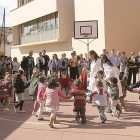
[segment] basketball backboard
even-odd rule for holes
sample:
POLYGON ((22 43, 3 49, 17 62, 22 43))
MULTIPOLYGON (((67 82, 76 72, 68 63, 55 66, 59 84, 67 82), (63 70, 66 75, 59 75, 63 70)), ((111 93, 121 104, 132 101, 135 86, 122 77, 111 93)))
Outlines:
POLYGON ((92 20, 94 21, 75 21, 74 26, 74 38, 77 39, 94 39, 98 38, 98 21, 96 20, 92 20))

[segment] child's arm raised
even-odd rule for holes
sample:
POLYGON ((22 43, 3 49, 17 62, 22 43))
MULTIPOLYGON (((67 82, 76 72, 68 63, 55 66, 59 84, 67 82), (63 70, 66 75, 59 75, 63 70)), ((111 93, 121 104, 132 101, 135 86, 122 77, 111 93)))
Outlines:
POLYGON ((58 94, 61 98, 66 99, 68 98, 62 94, 59 88, 58 90, 58 94))

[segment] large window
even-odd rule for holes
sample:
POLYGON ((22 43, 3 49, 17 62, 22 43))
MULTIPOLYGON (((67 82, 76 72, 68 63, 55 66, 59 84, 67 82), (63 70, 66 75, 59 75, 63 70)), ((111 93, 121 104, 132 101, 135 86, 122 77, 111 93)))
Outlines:
POLYGON ((45 31, 54 29, 59 27, 59 25, 58 12, 51 14, 37 19, 32 21, 30 21, 26 23, 21 25, 21 36, 23 36, 39 33, 45 31))

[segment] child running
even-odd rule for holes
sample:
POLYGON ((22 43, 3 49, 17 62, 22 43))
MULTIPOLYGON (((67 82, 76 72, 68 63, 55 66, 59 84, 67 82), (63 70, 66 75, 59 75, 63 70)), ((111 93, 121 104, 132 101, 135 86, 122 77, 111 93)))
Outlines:
POLYGON ((73 79, 69 78, 71 77, 66 76, 66 72, 64 70, 61 74, 61 77, 59 81, 58 81, 61 85, 61 89, 62 91, 64 87, 65 88, 65 92, 66 96, 69 95, 69 91, 71 88, 71 82, 73 82, 73 79))
POLYGON ((74 97, 74 107, 73 111, 75 115, 75 119, 76 123, 79 123, 80 117, 82 120, 82 124, 86 124, 86 117, 85 113, 86 109, 86 96, 85 91, 82 87, 81 89, 82 82, 79 80, 75 80, 74 84, 75 86, 74 90, 73 88, 72 90, 68 96, 66 97, 70 99, 70 97, 71 99, 73 95, 74 97))
POLYGON ((121 111, 120 113, 120 111, 116 109, 116 107, 119 101, 119 91, 118 84, 117 86, 118 81, 116 77, 112 77, 111 79, 110 77, 110 84, 108 81, 107 84, 110 88, 111 89, 110 93, 111 95, 110 100, 111 98, 111 104, 112 116, 119 118, 120 116, 121 111))
POLYGON ((10 97, 12 97, 12 75, 11 74, 7 74, 5 77, 4 81, 2 81, 2 83, 0 85, 1 89, 0 87, 0 94, 1 104, 2 102, 1 106, 3 110, 4 111, 8 111, 9 110, 8 107, 10 103, 10 97))
POLYGON ((47 84, 46 86, 47 80, 46 76, 43 75, 39 77, 39 79, 40 83, 38 87, 37 102, 38 102, 40 106, 37 112, 38 118, 38 120, 43 120, 42 114, 43 108, 45 104, 46 96, 46 92, 47 84))
POLYGON ((20 113, 25 113, 25 111, 21 108, 23 108, 24 100, 24 89, 28 87, 23 85, 25 84, 24 83, 22 79, 21 78, 21 74, 19 73, 18 72, 15 76, 14 84, 15 92, 16 101, 20 102, 15 106, 13 107, 15 114, 16 112, 16 110, 19 106, 20 108, 19 114, 20 113))
POLYGON ((46 97, 46 102, 45 107, 46 105, 46 111, 51 111, 50 122, 49 126, 52 128, 54 127, 53 124, 54 123, 55 125, 56 121, 56 111, 59 110, 59 96, 65 99, 67 99, 67 97, 62 94, 59 88, 55 78, 51 78, 48 83, 48 86, 46 90, 47 98, 46 97))
POLYGON ((98 90, 90 94, 90 97, 94 96, 95 98, 96 105, 99 111, 100 116, 99 117, 103 124, 104 122, 105 124, 105 122, 107 119, 104 113, 105 113, 106 108, 107 104, 107 102, 106 98, 108 97, 109 98, 110 97, 107 91, 105 91, 103 87, 103 83, 100 81, 96 81, 95 86, 96 84, 97 89, 98 90))

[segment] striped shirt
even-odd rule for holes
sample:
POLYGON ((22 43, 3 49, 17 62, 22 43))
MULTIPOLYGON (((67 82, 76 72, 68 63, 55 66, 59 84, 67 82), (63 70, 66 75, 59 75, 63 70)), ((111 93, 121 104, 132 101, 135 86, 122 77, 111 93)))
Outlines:
POLYGON ((85 106, 86 102, 86 95, 84 89, 80 87, 76 87, 73 89, 72 90, 68 96, 66 97, 71 98, 73 95, 74 97, 74 105, 80 104, 84 104, 85 106))
POLYGON ((6 99, 12 97, 12 83, 7 81, 4 81, 4 83, 3 81, 1 85, 0 83, 0 99, 6 99))

